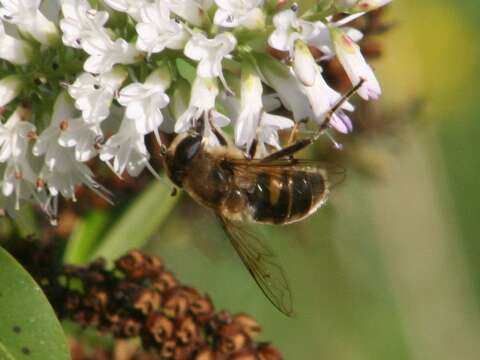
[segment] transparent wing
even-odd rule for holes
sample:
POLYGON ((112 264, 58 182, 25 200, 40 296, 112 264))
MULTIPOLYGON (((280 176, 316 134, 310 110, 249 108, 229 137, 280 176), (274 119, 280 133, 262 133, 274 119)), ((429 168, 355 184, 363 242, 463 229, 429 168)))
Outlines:
POLYGON ((281 312, 288 316, 292 316, 293 312, 292 295, 283 270, 277 263, 274 255, 256 236, 239 225, 231 222, 219 216, 223 226, 234 248, 262 291, 272 304, 281 312))

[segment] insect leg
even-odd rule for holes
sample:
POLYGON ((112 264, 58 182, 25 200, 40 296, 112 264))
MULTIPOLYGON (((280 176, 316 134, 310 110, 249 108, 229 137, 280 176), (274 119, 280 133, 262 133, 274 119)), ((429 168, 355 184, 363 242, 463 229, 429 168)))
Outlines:
POLYGON ((316 141, 323 133, 329 126, 330 121, 332 117, 335 113, 351 96, 355 94, 358 89, 364 84, 365 80, 366 79, 362 79, 354 86, 343 96, 339 100, 328 112, 325 117, 324 121, 319 127, 315 133, 310 137, 303 139, 297 141, 292 144, 288 145, 284 148, 273 153, 262 159, 263 162, 268 162, 274 160, 293 156, 297 152, 305 148, 316 141))
POLYGON ((247 158, 252 159, 254 158, 257 150, 258 142, 258 136, 261 124, 261 119, 257 124, 255 132, 255 137, 252 142, 250 146, 246 149, 246 154, 247 158))
POLYGON ((290 133, 289 138, 287 142, 287 146, 289 146, 295 143, 296 139, 299 129, 300 125, 306 121, 301 120, 297 122, 296 122, 290 133))
POLYGON ((257 148, 258 142, 256 138, 255 138, 250 146, 248 150, 247 155, 249 159, 253 159, 255 155, 257 148))
POLYGON ((192 131, 202 136, 204 135, 205 125, 205 118, 204 120, 205 115, 203 115, 196 119, 196 120, 192 131))
POLYGON ((212 112, 210 111, 207 116, 208 116, 208 121, 212 130, 212 131, 218 140, 221 145, 224 146, 228 145, 228 143, 226 139, 219 129, 217 128, 212 119, 212 112))

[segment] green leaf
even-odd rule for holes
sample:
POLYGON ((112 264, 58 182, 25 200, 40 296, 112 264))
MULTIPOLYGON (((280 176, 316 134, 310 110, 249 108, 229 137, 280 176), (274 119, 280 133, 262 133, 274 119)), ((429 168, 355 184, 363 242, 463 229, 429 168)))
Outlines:
POLYGON ((25 238, 31 236, 37 232, 37 227, 34 209, 30 206, 22 206, 22 208, 16 213, 16 217, 14 219, 14 223, 20 237, 25 238))
POLYGON ((66 263, 77 264, 84 264, 89 261, 89 257, 94 250, 96 244, 100 242, 102 233, 103 233, 111 220, 107 211, 97 211, 93 211, 88 214, 85 219, 82 218, 76 226, 68 241, 64 256, 64 260, 66 263))
POLYGON ((170 196, 171 189, 162 182, 154 181, 127 210, 117 221, 109 232, 105 236, 101 243, 90 259, 101 257, 111 261, 127 253, 129 250, 141 248, 151 237, 170 213, 180 196, 170 196))
POLYGON ((62 328, 56 317, 54 312, 40 288, 29 275, 4 249, 0 247, 0 360, 15 360, 19 359, 40 360, 53 359, 57 360, 70 359, 69 352, 62 328))
POLYGON ((176 64, 178 71, 183 78, 187 80, 192 84, 196 76, 196 71, 195 67, 185 60, 181 58, 177 58, 179 59, 176 59, 176 64))

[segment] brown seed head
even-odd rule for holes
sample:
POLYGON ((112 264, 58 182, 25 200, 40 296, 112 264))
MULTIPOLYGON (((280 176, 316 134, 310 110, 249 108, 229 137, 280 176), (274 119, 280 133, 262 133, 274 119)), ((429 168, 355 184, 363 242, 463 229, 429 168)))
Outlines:
POLYGON ((174 275, 171 273, 167 271, 163 271, 156 277, 152 280, 152 286, 159 291, 162 292, 172 289, 177 285, 177 282, 174 275))
POLYGON ((142 288, 138 293, 133 305, 135 309, 140 310, 145 316, 152 312, 160 309, 161 303, 161 296, 159 292, 154 289, 142 288))
POLYGON ((189 304, 188 297, 181 287, 180 289, 175 289, 167 294, 165 302, 163 305, 163 311, 166 316, 170 318, 184 318, 189 308, 189 304))
POLYGON ((178 322, 178 324, 176 333, 176 337, 179 342, 185 345, 197 341, 199 335, 199 331, 198 327, 194 321, 191 317, 186 317, 178 322))
POLYGON ((245 346, 246 346, 249 341, 247 336, 236 323, 226 324, 221 330, 220 333, 220 341, 219 350, 223 353, 228 354, 236 352, 245 346))
POLYGON ((244 332, 249 336, 251 337, 255 337, 259 335, 261 331, 261 328, 259 324, 252 318, 244 314, 239 314, 235 316, 234 316, 232 321, 233 323, 238 325, 242 330, 244 332))
POLYGON ((175 326, 173 322, 159 312, 154 312, 149 315, 147 322, 147 328, 150 333, 157 343, 161 344, 166 340, 172 338, 174 331, 175 326))

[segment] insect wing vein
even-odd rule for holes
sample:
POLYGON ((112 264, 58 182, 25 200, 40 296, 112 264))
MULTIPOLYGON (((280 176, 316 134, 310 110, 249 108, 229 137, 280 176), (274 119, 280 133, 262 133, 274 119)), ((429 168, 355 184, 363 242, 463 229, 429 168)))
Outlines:
POLYGON ((273 253, 254 235, 239 226, 221 218, 223 226, 228 235, 233 246, 256 282, 270 302, 280 311, 286 315, 291 316, 293 312, 292 297, 290 289, 283 270, 276 262, 273 253))

